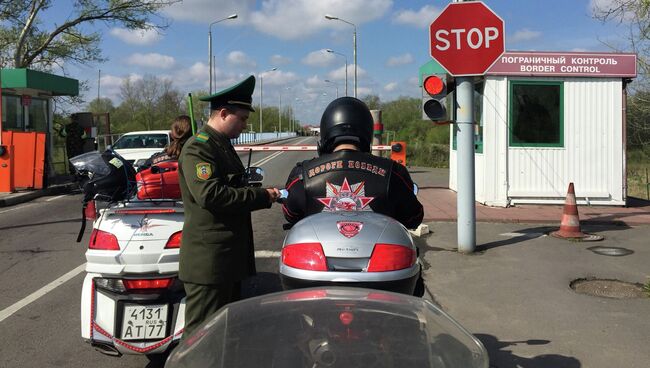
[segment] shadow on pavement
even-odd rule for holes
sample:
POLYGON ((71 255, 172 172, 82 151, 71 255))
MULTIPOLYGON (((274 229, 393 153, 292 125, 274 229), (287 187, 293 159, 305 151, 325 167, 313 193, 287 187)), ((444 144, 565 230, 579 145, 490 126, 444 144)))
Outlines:
POLYGON ((506 238, 502 240, 495 241, 484 244, 477 244, 476 249, 477 252, 483 252, 494 248, 516 244, 522 242, 542 236, 552 231, 556 230, 556 228, 547 226, 540 226, 542 227, 537 227, 522 229, 517 231, 517 234, 522 234, 520 235, 506 238))
POLYGON ((488 352, 490 359, 490 368, 578 368, 582 367, 580 361, 574 357, 560 355, 558 354, 543 354, 531 358, 519 356, 515 354, 510 350, 506 350, 507 347, 524 344, 529 346, 549 344, 552 341, 546 340, 533 339, 518 341, 500 341, 496 336, 485 334, 475 334, 474 336, 482 342, 488 352))
POLYGON ((265 272, 258 272, 256 276, 247 279, 242 282, 242 298, 248 298, 267 294, 275 292, 282 291, 279 275, 277 273, 265 272))
POLYGON ((24 224, 12 226, 4 227, 0 228, 0 230, 5 230, 21 228, 28 227, 44 225, 56 224, 63 223, 80 223, 81 221, 81 215, 79 218, 73 219, 68 219, 56 221, 43 222, 24 224))

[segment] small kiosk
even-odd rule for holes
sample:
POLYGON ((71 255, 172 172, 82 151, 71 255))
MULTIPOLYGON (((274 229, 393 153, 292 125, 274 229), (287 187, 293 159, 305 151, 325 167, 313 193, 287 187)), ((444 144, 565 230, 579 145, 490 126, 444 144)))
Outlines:
POLYGON ((51 99, 55 96, 77 96, 79 91, 79 84, 77 80, 60 76, 28 69, 0 69, 0 95, 2 96, 0 130, 0 192, 12 192, 18 189, 30 188, 39 189, 43 187, 46 173, 46 159, 53 150, 52 134, 53 106, 51 99))
MULTIPOLYGON (((517 204, 564 204, 569 182, 574 182, 578 203, 600 205, 626 205, 626 123, 625 116, 626 86, 637 73, 636 54, 557 52, 505 52, 481 79, 477 78, 475 89, 475 195, 477 201, 486 205, 506 207, 517 204)), ((455 130, 450 130, 449 189, 457 190, 457 160, 455 142, 455 130)), ((420 76, 436 72, 440 67, 433 60, 420 68, 420 76)))

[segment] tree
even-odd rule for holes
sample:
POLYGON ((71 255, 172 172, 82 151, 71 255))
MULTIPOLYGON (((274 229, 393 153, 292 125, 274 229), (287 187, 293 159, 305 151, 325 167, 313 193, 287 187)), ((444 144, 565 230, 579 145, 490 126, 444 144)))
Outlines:
MULTIPOLYGON (((610 0, 605 2, 597 3, 594 6, 594 17, 604 22, 616 22, 627 25, 629 29, 627 42, 632 51, 638 53, 638 58, 640 73, 646 75, 650 70, 649 66, 650 44, 650 1, 644 0, 610 0)), ((609 44, 610 47, 621 52, 621 47, 617 45, 613 45, 609 44)))
POLYGON ((91 112, 95 114, 109 113, 110 114, 114 112, 115 108, 113 102, 110 98, 98 98, 100 99, 95 99, 88 103, 86 107, 86 111, 91 112))
POLYGON ((0 62, 4 65, 12 65, 16 68, 29 68, 49 71, 55 64, 61 67, 67 62, 86 64, 103 60, 99 46, 101 36, 99 32, 90 31, 86 25, 93 25, 100 23, 111 26, 122 26, 128 29, 148 30, 166 28, 167 24, 157 14, 160 9, 179 0, 74 0, 72 14, 60 24, 54 24, 50 30, 44 23, 45 13, 52 5, 52 0, 0 0, 0 62), (159 17, 161 21, 158 25, 152 22, 153 17, 159 17))
POLYGON ((112 122, 117 132, 123 132, 139 130, 169 129, 171 123, 176 116, 186 113, 182 101, 182 94, 174 88, 171 81, 146 74, 142 79, 133 80, 129 78, 124 80, 120 90, 120 95, 122 102, 115 112, 112 122))

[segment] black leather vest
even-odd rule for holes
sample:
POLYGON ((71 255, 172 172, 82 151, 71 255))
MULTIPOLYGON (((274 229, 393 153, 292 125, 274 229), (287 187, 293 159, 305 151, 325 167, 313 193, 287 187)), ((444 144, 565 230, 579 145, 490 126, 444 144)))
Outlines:
POLYGON ((387 202, 387 198, 393 161, 366 153, 354 151, 338 151, 302 163, 306 202, 306 216, 326 210, 372 210, 381 213, 387 213, 390 207, 387 202))

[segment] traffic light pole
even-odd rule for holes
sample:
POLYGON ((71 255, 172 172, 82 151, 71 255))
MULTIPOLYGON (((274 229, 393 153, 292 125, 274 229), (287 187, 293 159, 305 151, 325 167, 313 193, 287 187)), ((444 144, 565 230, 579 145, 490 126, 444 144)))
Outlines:
POLYGON ((462 253, 474 253, 476 242, 475 184, 475 160, 474 137, 474 77, 456 77, 456 120, 455 129, 457 129, 457 223, 458 251, 462 253))

